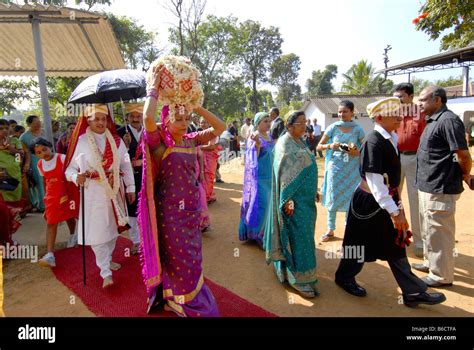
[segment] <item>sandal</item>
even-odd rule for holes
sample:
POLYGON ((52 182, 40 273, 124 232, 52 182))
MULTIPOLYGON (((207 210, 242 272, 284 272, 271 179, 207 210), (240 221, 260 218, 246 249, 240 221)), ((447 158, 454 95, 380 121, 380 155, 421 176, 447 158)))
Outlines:
POLYGON ((291 287, 295 290, 303 297, 309 299, 316 297, 316 294, 314 288, 309 285, 304 285, 298 286, 290 284, 291 287))
POLYGON ((321 242, 327 242, 331 240, 333 237, 334 239, 334 232, 330 233, 332 231, 329 231, 325 233, 321 238, 321 242))

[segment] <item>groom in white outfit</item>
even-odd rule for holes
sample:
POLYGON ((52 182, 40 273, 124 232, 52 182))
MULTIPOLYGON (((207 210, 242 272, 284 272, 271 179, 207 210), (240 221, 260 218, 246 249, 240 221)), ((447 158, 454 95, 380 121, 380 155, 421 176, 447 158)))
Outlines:
MULTIPOLYGON (((130 204, 136 200, 134 178, 131 163, 125 145, 118 135, 113 135, 109 129, 112 121, 106 105, 93 105, 86 108, 84 115, 87 119, 88 126, 85 133, 79 136, 71 161, 66 171, 66 178, 79 186, 84 186, 85 208, 85 244, 91 246, 96 258, 96 263, 100 270, 100 275, 103 279, 103 288, 107 288, 113 285, 112 272, 120 268, 120 264, 112 262, 112 256, 118 235, 129 228, 125 196, 130 204)), ((82 228, 82 205, 78 224, 80 234, 82 228)), ((83 244, 81 233, 78 238, 79 244, 83 244)))

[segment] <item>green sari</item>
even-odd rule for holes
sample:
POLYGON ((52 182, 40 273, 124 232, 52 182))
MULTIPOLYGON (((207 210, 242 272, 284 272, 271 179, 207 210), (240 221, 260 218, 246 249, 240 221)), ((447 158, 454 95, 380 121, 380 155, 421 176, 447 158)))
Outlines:
MULTIPOLYGON (((43 178, 39 171, 38 167, 38 163, 40 159, 34 154, 30 151, 31 158, 30 163, 30 167, 34 181, 34 185, 29 187, 29 193, 31 202, 33 206, 40 210, 44 211, 45 207, 44 203, 45 191, 44 187, 43 178)), ((30 130, 21 135, 20 141, 24 143, 27 147, 29 149, 37 137, 32 134, 30 130)), ((45 137, 42 133, 39 137, 45 137)))
POLYGON ((314 233, 316 217, 317 168, 314 155, 310 153, 304 144, 299 144, 287 133, 279 138, 274 150, 273 176, 270 206, 270 212, 265 231, 264 245, 267 264, 273 262, 279 279, 282 284, 286 279, 292 285, 308 285, 315 286, 317 282, 316 273, 316 250, 314 238, 314 233), (290 217, 284 213, 283 207, 291 199, 294 203, 294 214, 290 217))
MULTIPOLYGON (((1 195, 6 202, 15 202, 21 199, 22 192, 22 188, 21 181, 22 183, 21 162, 21 158, 17 156, 12 154, 7 150, 0 150, 0 168, 5 171, 8 176, 15 179, 20 182, 17 187, 13 191, 9 190, 0 190, 1 195)), ((22 150, 22 146, 20 141, 16 138, 11 138, 10 141, 12 145, 14 145, 17 150, 22 150)))

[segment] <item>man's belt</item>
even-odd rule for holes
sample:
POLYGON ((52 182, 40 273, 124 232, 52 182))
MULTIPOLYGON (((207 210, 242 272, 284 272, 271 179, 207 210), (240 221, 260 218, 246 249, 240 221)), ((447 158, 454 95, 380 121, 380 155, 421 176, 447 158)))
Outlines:
POLYGON ((406 155, 416 155, 417 153, 417 151, 400 151, 401 154, 406 155))

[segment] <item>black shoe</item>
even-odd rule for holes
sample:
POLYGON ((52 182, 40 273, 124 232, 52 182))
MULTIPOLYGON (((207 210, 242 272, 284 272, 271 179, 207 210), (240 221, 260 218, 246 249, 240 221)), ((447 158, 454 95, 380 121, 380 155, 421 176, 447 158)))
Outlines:
POLYGON ((430 293, 424 292, 416 295, 409 295, 407 296, 403 295, 403 300, 405 305, 409 307, 415 307, 420 304, 424 304, 433 305, 441 303, 445 301, 446 299, 445 295, 441 293, 430 293))
POLYGON ((424 265, 425 264, 413 263, 415 264, 411 264, 411 267, 416 270, 419 271, 427 273, 429 273, 429 268, 424 265))
POLYGON ((224 181, 220 179, 216 179, 216 181, 214 182, 219 183, 224 183, 224 181))
POLYGON ((362 297, 366 296, 367 293, 366 290, 355 282, 345 282, 337 281, 336 279, 335 283, 342 288, 347 292, 355 296, 362 297))

